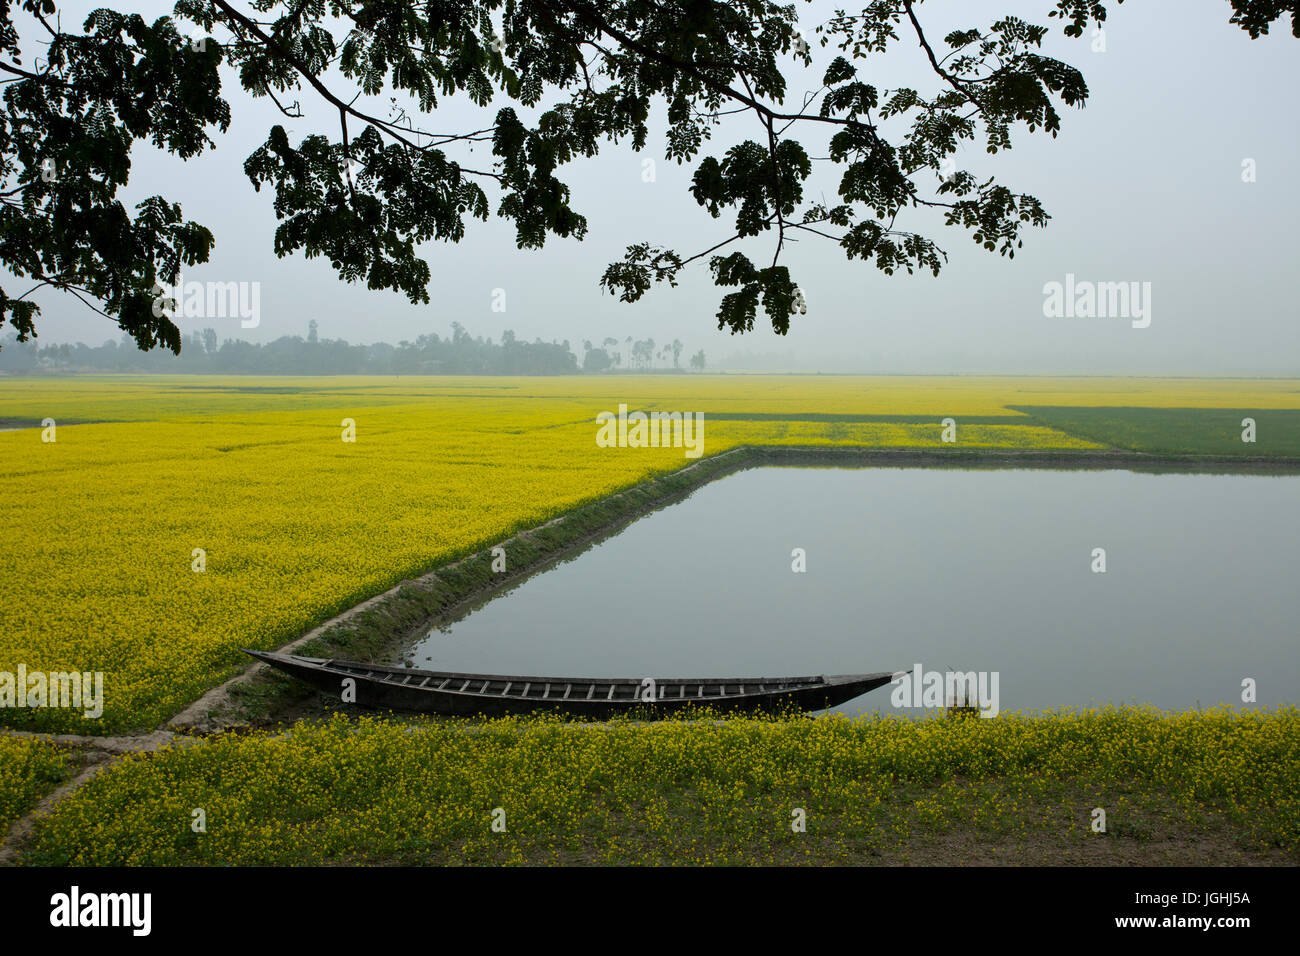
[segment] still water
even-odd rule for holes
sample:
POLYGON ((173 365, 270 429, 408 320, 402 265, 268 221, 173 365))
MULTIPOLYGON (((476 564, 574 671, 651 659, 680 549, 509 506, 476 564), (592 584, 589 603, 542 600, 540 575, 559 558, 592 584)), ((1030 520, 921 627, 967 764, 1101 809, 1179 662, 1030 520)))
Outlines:
MULTIPOLYGON (((1241 705, 1243 679, 1257 681, 1257 705, 1271 707, 1300 700, 1300 476, 1147 474, 1122 471, 762 468, 737 473, 698 489, 687 499, 643 518, 572 559, 536 575, 421 640, 407 658, 417 666, 439 670, 573 676, 772 676, 913 670, 996 672, 1001 711, 1126 702, 1181 709, 1226 702, 1241 705), (806 572, 792 571, 796 547, 806 554, 806 572), (1094 572, 1096 548, 1105 549, 1105 573, 1094 572)), ((888 685, 837 709, 897 714, 888 685)))

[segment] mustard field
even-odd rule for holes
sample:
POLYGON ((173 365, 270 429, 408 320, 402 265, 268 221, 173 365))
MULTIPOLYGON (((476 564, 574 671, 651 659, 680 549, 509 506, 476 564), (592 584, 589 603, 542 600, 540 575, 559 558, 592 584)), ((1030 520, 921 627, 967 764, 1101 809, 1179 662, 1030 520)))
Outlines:
POLYGON ((281 378, 158 376, 0 379, 0 440, 0 471, 8 492, 0 503, 5 538, 0 546, 0 670, 103 672, 103 714, 92 720, 72 708, 0 706, 0 726, 93 735, 152 728, 248 664, 238 647, 274 648, 375 593, 581 505, 690 464, 681 447, 597 447, 595 416, 623 405, 646 411, 703 412, 705 457, 739 445, 995 448, 1082 451, 1106 447, 1106 442, 1048 427, 1014 406, 1270 409, 1295 419, 1300 391, 1289 381, 665 375, 546 378, 281 378), (955 422, 955 443, 941 440, 946 417, 955 422))
POLYGON ((377 863, 587 863, 612 864, 964 863, 999 853, 1002 862, 1121 862, 1141 852, 1149 862, 1286 862, 1300 846, 1300 710, 1242 712, 1224 708, 1171 715, 1147 708, 1107 709, 928 721, 828 716, 811 722, 738 718, 723 721, 583 726, 548 720, 499 720, 471 727, 456 721, 393 723, 371 718, 302 723, 285 735, 225 736, 124 761, 70 794, 43 820, 24 862, 45 865, 267 865, 377 863), (1106 811, 1105 830, 1093 830, 1094 807, 1106 811))

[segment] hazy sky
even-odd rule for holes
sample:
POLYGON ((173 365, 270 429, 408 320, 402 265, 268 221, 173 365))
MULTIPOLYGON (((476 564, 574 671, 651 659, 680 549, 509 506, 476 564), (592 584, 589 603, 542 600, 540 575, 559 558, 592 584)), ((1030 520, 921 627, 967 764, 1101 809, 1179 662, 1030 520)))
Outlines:
MULTIPOLYGON (((508 221, 471 222, 461 245, 429 244, 431 305, 411 306, 402 295, 344 284, 325 261, 274 257, 272 194, 254 192, 241 167, 274 122, 286 122, 293 140, 320 129, 336 136, 336 113, 310 91, 299 95, 307 119, 284 121, 266 100, 251 101, 229 76, 224 89, 235 119, 217 149, 190 163, 138 146, 127 202, 160 192, 214 232, 218 241, 210 262, 186 274, 185 279, 261 282, 261 326, 245 331, 236 319, 180 320, 185 332, 211 324, 222 338, 268 339, 304 332, 314 317, 323 337, 395 342, 462 323, 473 334, 498 338, 505 327, 525 339, 603 339, 607 336, 683 340, 688 354, 703 347, 713 366, 734 352, 754 353, 775 366, 836 371, 1065 373, 1300 374, 1297 283, 1300 144, 1294 94, 1300 86, 1300 44, 1284 23, 1256 42, 1230 24, 1227 0, 1135 0, 1111 6, 1103 53, 1092 36, 1070 41, 1046 15, 1053 0, 929 1, 918 9, 934 43, 952 28, 984 27, 1007 13, 1052 26, 1045 52, 1081 69, 1092 92, 1085 110, 1065 109, 1059 137, 1015 131, 1013 151, 988 158, 979 143, 960 154, 957 164, 1039 197, 1053 218, 1046 229, 1033 230, 1014 262, 982 250, 962 231, 942 228, 933 217, 907 212, 898 222, 935 238, 951 257, 942 275, 886 276, 870 264, 847 261, 835 243, 809 236, 782 256, 808 298, 808 314, 795 317, 788 337, 775 336, 761 311, 755 332, 739 337, 715 330, 720 294, 698 261, 676 289, 658 288, 636 305, 624 305, 597 287, 603 268, 633 241, 650 241, 692 255, 731 235, 731 219, 711 220, 689 195, 690 167, 666 161, 657 136, 640 155, 625 144, 560 170, 590 228, 584 241, 550 239, 542 251, 518 251, 508 221), (1124 318, 1044 317, 1044 285, 1069 273, 1079 280, 1151 282, 1150 326, 1136 329, 1124 318), (492 312, 493 289, 506 291, 506 313, 492 312), (1256 182, 1242 182, 1245 159, 1255 160, 1256 182), (642 181, 645 158, 655 158, 654 182, 642 181)), ((116 326, 69 299, 46 293, 37 327, 43 343, 118 338, 116 326)), ((915 85, 928 94, 937 88, 910 33, 889 55, 859 64, 860 74, 880 88, 915 85)), ((489 126, 497 106, 481 111, 464 101, 447 101, 423 123, 430 130, 461 131, 489 126)), ((791 106, 816 87, 833 51, 814 46, 814 67, 789 66, 791 106)), ((753 115, 731 117, 703 152, 719 156, 732 143, 762 135, 753 115)), ((805 36, 832 15, 836 3, 797 3, 805 36)), ((807 194, 834 198, 835 166, 822 163, 807 194)), ((137 9, 149 17, 169 12, 171 4, 117 1, 109 6, 137 9)), ((800 135, 811 156, 826 156, 826 129, 800 135)), ((774 239, 760 237, 744 247, 756 261, 770 259, 774 239)), ((470 164, 488 163, 491 149, 480 144, 470 164)))

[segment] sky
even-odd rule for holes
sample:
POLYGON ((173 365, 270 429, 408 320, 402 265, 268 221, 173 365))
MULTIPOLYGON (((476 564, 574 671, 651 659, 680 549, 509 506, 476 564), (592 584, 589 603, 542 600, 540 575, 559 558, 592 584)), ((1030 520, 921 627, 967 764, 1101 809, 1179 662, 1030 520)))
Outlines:
MULTIPOLYGON (((1286 22, 1256 41, 1230 23, 1227 0, 1133 0, 1110 7, 1104 36, 1064 37, 1051 0, 932 0, 917 7, 932 43, 954 28, 983 27, 1008 14, 1052 27, 1043 52, 1081 69, 1092 93, 1084 110, 1062 106, 1059 136, 1015 130, 1012 151, 987 156, 980 141, 965 146, 956 164, 1038 197, 1052 217, 1046 229, 1032 229, 1013 261, 983 250, 965 232, 912 212, 898 222, 934 238, 950 257, 942 273, 886 276, 872 264, 847 260, 835 243, 808 236, 781 256, 805 295, 808 314, 794 316, 788 336, 775 335, 761 310, 753 332, 737 336, 716 329, 717 290, 700 260, 672 287, 655 288, 638 304, 624 304, 599 288, 600 274, 633 242, 648 241, 690 256, 731 235, 731 219, 712 220, 688 193, 693 167, 664 159, 663 138, 654 135, 640 154, 625 142, 560 170, 589 226, 584 241, 549 238, 543 250, 518 250, 509 220, 470 221, 462 244, 431 243, 423 248, 433 272, 428 306, 342 282, 325 260, 274 256, 272 193, 254 191, 241 165, 278 121, 294 140, 313 132, 337 133, 337 112, 308 89, 297 96, 307 117, 289 122, 267 100, 253 100, 227 75, 224 90, 234 121, 215 149, 189 162, 138 144, 125 202, 161 193, 216 234, 211 261, 184 272, 184 280, 260 282, 260 324, 248 330, 235 318, 178 320, 185 333, 213 325, 221 339, 267 340, 305 333, 314 318, 322 338, 396 342, 462 325, 473 335, 498 339, 505 328, 521 339, 568 340, 578 352, 584 339, 681 339, 687 356, 703 348, 711 368, 928 374, 1163 375, 1300 375, 1300 307, 1297 303, 1300 137, 1293 92, 1300 87, 1300 46, 1286 22), (1146 318, 1045 315, 1046 286, 1074 282, 1137 282, 1146 318)), ((115 324, 66 296, 38 293, 40 344, 80 341, 95 345, 120 336, 115 324)), ((914 39, 907 32, 892 51, 859 64, 860 75, 882 89, 909 85, 931 94, 938 85, 914 39)), ((447 100, 421 122, 430 130, 461 131, 487 127, 503 99, 482 110, 463 100, 447 100)), ((790 108, 816 87, 835 50, 813 45, 813 66, 788 62, 790 108)), ((730 144, 764 134, 753 114, 728 118, 702 153, 720 156, 730 144)), ((812 40, 837 3, 797 2, 801 31, 812 40)), ((806 193, 834 198, 837 168, 820 162, 806 193)), ((825 127, 791 132, 813 156, 826 156, 825 127)), ((169 13, 168 3, 119 0, 108 5, 153 16, 169 13)), ((770 261, 775 237, 757 237, 741 247, 757 261, 770 261)), ((461 157, 467 166, 489 162, 489 145, 461 157)), ((663 128, 661 103, 651 125, 663 128)))

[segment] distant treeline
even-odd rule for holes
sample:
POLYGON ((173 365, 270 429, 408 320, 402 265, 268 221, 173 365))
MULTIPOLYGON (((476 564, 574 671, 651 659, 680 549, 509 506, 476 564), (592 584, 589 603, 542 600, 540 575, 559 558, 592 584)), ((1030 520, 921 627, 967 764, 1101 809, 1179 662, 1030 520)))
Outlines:
MULTIPOLYGON (((319 340, 315 320, 311 321, 306 338, 289 335, 261 345, 231 338, 221 342, 212 328, 184 336, 179 357, 162 348, 142 353, 128 335, 94 348, 84 344, 40 346, 37 342, 18 343, 12 336, 0 346, 0 372, 125 372, 317 375, 358 374, 550 375, 617 370, 624 367, 622 343, 609 337, 602 348, 584 341, 582 364, 568 342, 520 341, 510 329, 502 333, 500 342, 472 336, 458 323, 452 323, 451 336, 421 335, 413 343, 353 345, 341 340, 319 340)), ((637 341, 627 338, 628 369, 654 369, 656 355, 669 368, 680 368, 681 342, 665 345, 656 353, 653 339, 637 341)), ((705 368, 702 350, 689 360, 693 369, 705 368)))

